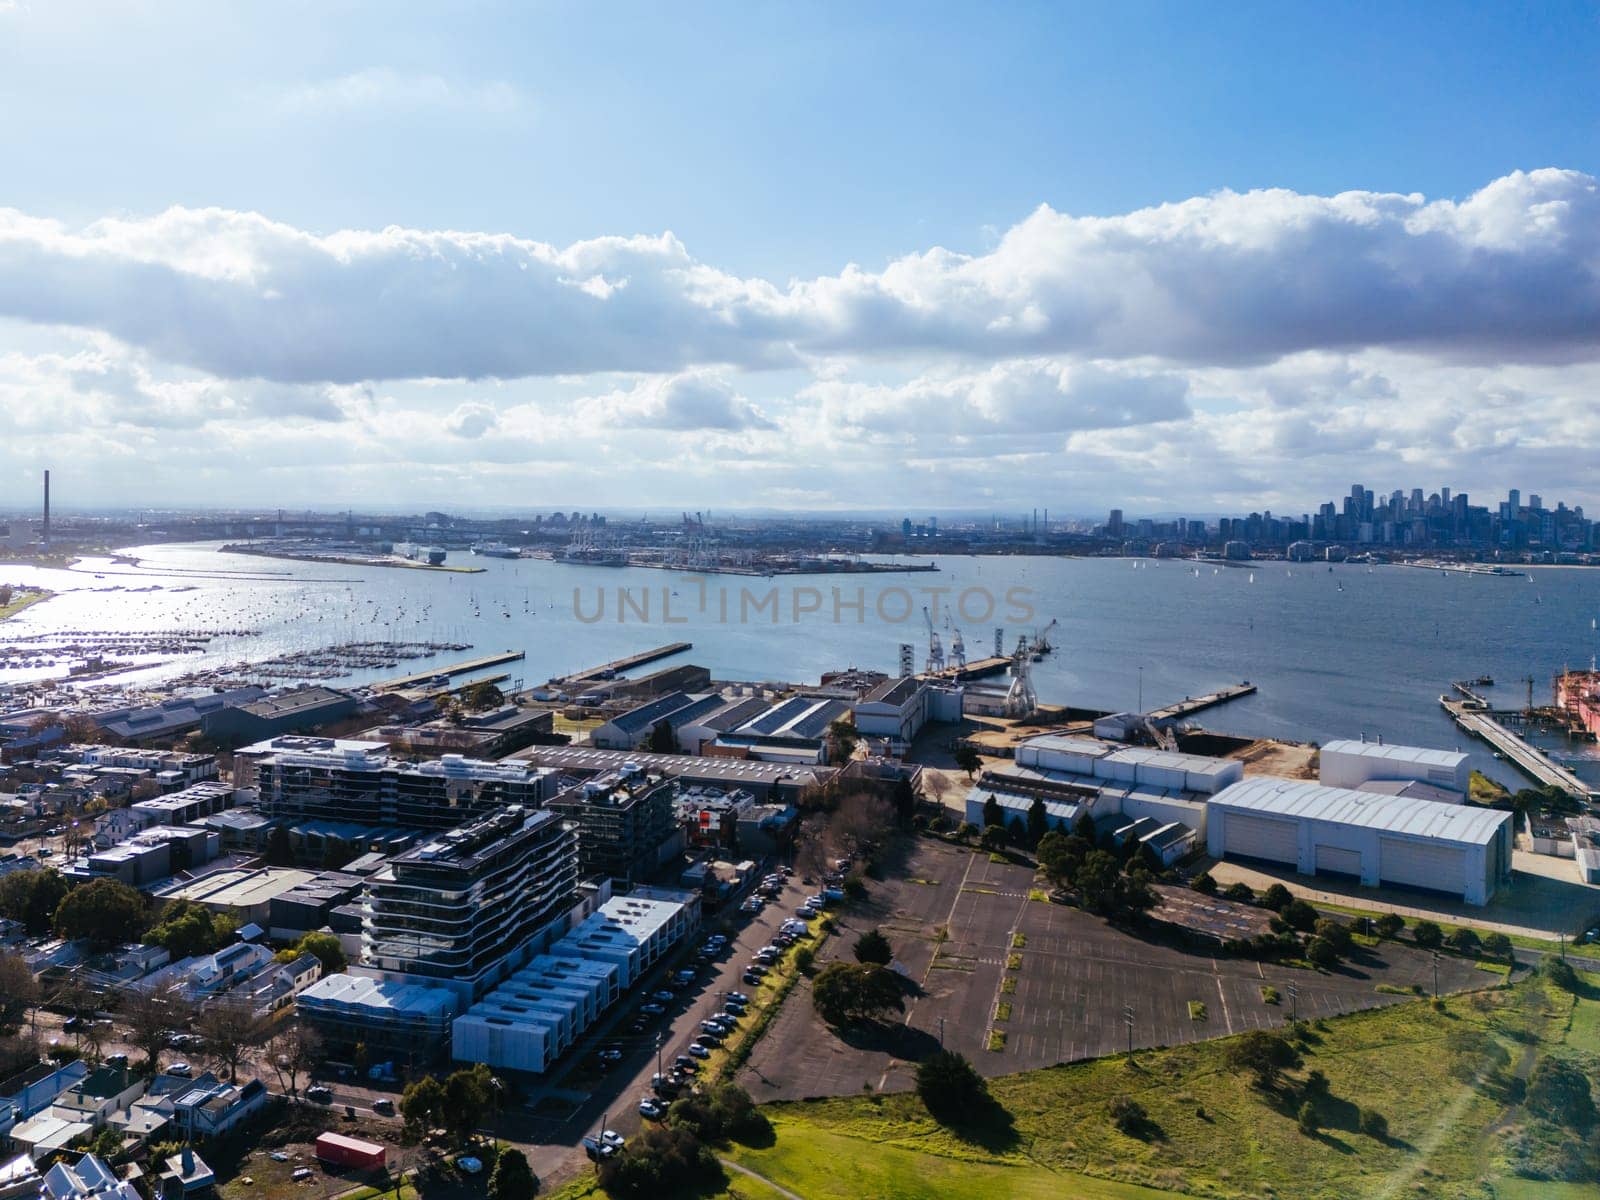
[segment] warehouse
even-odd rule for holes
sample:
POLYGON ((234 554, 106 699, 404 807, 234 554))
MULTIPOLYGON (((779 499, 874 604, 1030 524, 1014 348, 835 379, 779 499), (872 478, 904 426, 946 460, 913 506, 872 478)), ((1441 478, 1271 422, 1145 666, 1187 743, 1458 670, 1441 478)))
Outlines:
POLYGON ((1451 790, 1463 799, 1468 791, 1470 770, 1466 753, 1354 740, 1336 740, 1326 744, 1319 752, 1319 780, 1324 786, 1363 789, 1368 782, 1411 781, 1451 790))
POLYGON ((1136 747, 1118 747, 1092 739, 1050 734, 1029 739, 1016 747, 1015 762, 1020 766, 1075 775, 1114 784, 1134 784, 1179 792, 1214 794, 1243 778, 1243 765, 1240 761, 1136 747))
POLYGON ((1259 776, 1233 785, 1210 799, 1207 838, 1209 852, 1216 858, 1246 858, 1291 865, 1301 874, 1345 875, 1367 886, 1400 886, 1457 895, 1470 904, 1483 905, 1510 880, 1513 825, 1510 812, 1324 786, 1304 781, 1259 776))

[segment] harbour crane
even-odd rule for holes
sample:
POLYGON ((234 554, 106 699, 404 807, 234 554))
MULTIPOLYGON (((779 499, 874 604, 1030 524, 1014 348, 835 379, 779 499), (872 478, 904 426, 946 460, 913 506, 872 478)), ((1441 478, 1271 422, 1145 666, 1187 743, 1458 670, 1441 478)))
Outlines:
POLYGON ((1011 683, 1002 703, 1003 716, 1014 718, 1029 717, 1037 708, 1037 697, 1031 680, 1030 667, 1030 657, 1026 634, 1019 638, 1018 651, 1013 655, 1011 683))
POLYGON ((1050 640, 1050 635, 1058 626, 1058 621, 1053 617, 1049 624, 1033 638, 1031 650, 1035 661, 1052 652, 1054 648, 1050 640))
POLYGON ((945 656, 940 638, 929 613, 927 606, 923 606, 923 612, 929 637, 929 649, 925 667, 925 672, 929 674, 936 674, 942 672, 945 668, 945 656))
POLYGON ((950 661, 953 668, 964 669, 967 665, 967 661, 962 634, 960 629, 956 626, 953 630, 953 638, 950 653, 950 661))

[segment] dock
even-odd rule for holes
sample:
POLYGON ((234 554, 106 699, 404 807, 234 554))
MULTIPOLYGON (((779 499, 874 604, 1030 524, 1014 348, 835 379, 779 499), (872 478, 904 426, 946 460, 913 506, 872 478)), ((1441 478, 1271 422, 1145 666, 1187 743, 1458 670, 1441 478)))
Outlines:
POLYGON ((622 658, 560 678, 558 682, 569 684, 591 682, 611 677, 624 671, 682 653, 692 648, 692 642, 674 642, 622 658))
POLYGON ((439 676, 454 677, 525 658, 525 651, 508 650, 500 653, 481 657, 446 666, 434 667, 424 671, 372 684, 375 691, 395 691, 417 686, 439 676))
POLYGON ((1600 794, 1569 770, 1552 761, 1539 750, 1496 720, 1493 712, 1469 701, 1452 700, 1447 694, 1440 696, 1440 703, 1462 730, 1488 743, 1507 761, 1537 783, 1558 788, 1577 798, 1589 800, 1600 799, 1600 794))
POLYGON ((1248 682, 1241 682, 1198 697, 1191 697, 1148 713, 1149 719, 1154 722, 1178 720, 1200 711, 1220 705, 1257 692, 1257 686, 1248 682))
POLYGON ((1013 660, 1007 656, 995 656, 976 660, 963 667, 947 667, 940 671, 923 673, 921 677, 930 680, 949 682, 964 682, 999 674, 1009 669, 1013 660))

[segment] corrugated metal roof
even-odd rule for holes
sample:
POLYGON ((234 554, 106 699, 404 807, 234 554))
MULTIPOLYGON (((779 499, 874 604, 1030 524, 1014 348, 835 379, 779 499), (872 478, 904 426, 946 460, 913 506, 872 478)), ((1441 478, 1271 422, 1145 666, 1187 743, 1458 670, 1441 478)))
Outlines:
POLYGON ((1210 798, 1211 806, 1372 828, 1391 833, 1473 844, 1488 844, 1501 825, 1512 819, 1510 813, 1471 805, 1445 804, 1427 800, 1323 786, 1312 782, 1263 776, 1246 779, 1232 785, 1210 798))
POLYGON ((1410 746, 1342 739, 1326 743, 1320 750, 1323 755, 1340 754, 1445 767, 1455 769, 1467 756, 1459 752, 1410 746))
POLYGON ((1097 758, 1113 752, 1113 747, 1102 742, 1086 738, 1055 734, 1047 734, 1027 739, 1018 747, 1065 752, 1097 758))

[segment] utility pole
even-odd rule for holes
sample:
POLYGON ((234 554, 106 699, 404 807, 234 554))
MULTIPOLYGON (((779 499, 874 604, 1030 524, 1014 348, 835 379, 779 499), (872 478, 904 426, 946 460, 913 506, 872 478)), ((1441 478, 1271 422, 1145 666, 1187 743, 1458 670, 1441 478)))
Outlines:
POLYGON ((1438 975, 1439 953, 1436 949, 1432 954, 1433 982, 1433 996, 1436 1000, 1439 994, 1438 975))
POLYGON ((1127 1054, 1131 1061, 1133 1054, 1133 1035, 1135 1019, 1135 1009, 1131 1006, 1125 1006, 1123 1010, 1123 1016, 1127 1031, 1127 1054))
POLYGON ((1137 668, 1138 676, 1138 702, 1137 711, 1142 715, 1144 711, 1142 697, 1142 672, 1143 670, 1142 665, 1137 668))
POLYGON ((939 1042, 941 1050, 944 1049, 944 1033, 945 1019, 941 1016, 939 1019, 939 1042))
POLYGON ((661 1055, 664 1035, 661 1031, 658 1031, 656 1038, 657 1076, 659 1077, 662 1073, 662 1059, 661 1055))
POLYGON ((1298 986, 1296 982, 1291 981, 1288 985, 1288 992, 1291 1002, 1291 1027, 1297 1023, 1297 1006, 1298 986))

